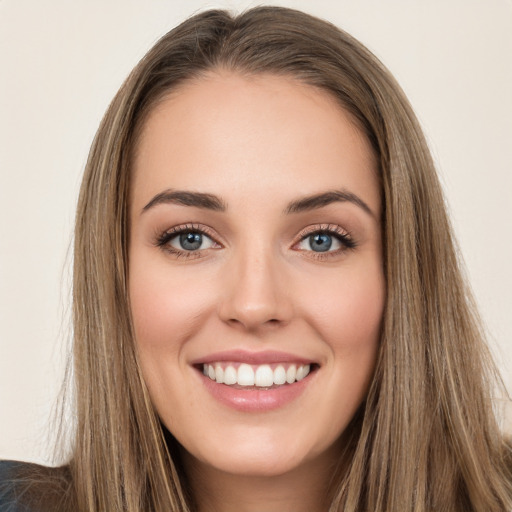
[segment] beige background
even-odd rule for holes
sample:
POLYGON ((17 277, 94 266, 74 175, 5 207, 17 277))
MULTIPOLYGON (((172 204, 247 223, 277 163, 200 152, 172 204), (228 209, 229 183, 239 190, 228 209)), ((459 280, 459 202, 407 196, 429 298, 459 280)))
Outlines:
MULTIPOLYGON (((48 421, 63 375, 65 356, 69 342, 70 247, 74 206, 87 152, 103 112, 126 75, 158 37, 192 13, 207 7, 225 7, 240 10, 261 2, 237 1, 225 2, 142 0, 0 0, 0 457, 48 462, 48 421)), ((424 127, 440 171, 470 279, 508 388, 512 386, 512 0, 316 0, 268 2, 293 7, 324 17, 355 35, 380 57, 403 85, 424 127)))

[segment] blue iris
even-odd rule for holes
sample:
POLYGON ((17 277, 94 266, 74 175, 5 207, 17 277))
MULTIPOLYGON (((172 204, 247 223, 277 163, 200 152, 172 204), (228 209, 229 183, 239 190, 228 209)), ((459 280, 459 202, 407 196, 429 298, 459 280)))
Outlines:
POLYGON ((323 252, 327 251, 331 248, 333 241, 331 236, 327 234, 323 233, 317 233, 309 237, 310 248, 311 247, 313 251, 318 252, 323 252))
POLYGON ((197 250, 201 247, 203 240, 202 234, 195 232, 190 232, 186 233, 180 234, 180 243, 182 248, 189 251, 197 250))

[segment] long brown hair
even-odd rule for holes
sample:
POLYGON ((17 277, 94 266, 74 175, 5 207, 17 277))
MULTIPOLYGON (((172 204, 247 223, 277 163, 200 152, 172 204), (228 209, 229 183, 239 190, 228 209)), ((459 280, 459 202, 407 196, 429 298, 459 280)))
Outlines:
POLYGON ((69 465, 71 484, 65 494, 82 511, 194 510, 193 496, 188 496, 186 480, 150 402, 137 361, 127 290, 128 211, 131 157, 141 126, 156 102, 182 83, 219 67, 245 74, 267 73, 288 76, 332 94, 355 119, 373 146, 379 164, 384 206, 383 225, 387 295, 382 337, 375 376, 365 402, 352 423, 342 470, 332 476, 332 511, 356 512, 437 511, 502 511, 512 508, 511 476, 506 459, 510 452, 498 430, 492 410, 491 394, 496 375, 486 348, 475 310, 461 273, 443 197, 425 139, 406 98, 392 76, 368 50, 349 35, 326 22, 294 10, 263 6, 234 17, 225 11, 207 11, 192 17, 164 36, 137 65, 112 102, 97 132, 85 171, 76 218, 74 274, 74 372, 76 391, 76 429, 73 453, 69 465))

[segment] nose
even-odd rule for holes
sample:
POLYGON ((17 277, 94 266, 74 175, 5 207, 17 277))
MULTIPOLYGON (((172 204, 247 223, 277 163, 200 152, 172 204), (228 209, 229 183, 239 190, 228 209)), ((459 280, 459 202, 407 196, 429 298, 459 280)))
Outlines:
POLYGON ((258 252, 247 250, 241 254, 234 256, 227 265, 219 307, 219 315, 222 320, 234 327, 241 328, 248 331, 264 330, 286 324, 290 321, 293 311, 292 305, 286 284, 286 277, 283 267, 275 256, 268 252, 262 251, 258 252))

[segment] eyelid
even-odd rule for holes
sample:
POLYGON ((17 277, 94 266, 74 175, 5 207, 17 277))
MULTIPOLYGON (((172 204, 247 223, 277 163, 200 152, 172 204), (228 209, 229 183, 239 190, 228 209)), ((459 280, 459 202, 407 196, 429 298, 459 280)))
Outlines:
POLYGON ((218 237, 214 231, 206 225, 194 223, 184 223, 165 230, 164 232, 160 232, 161 236, 170 235, 175 235, 180 234, 186 232, 197 232, 205 235, 211 238, 218 243, 220 243, 216 240, 218 237))
POLYGON ((310 235, 318 232, 331 233, 336 234, 342 237, 351 237, 350 233, 347 230, 336 224, 328 223, 318 224, 308 226, 304 228, 298 233, 297 237, 298 241, 310 235))

